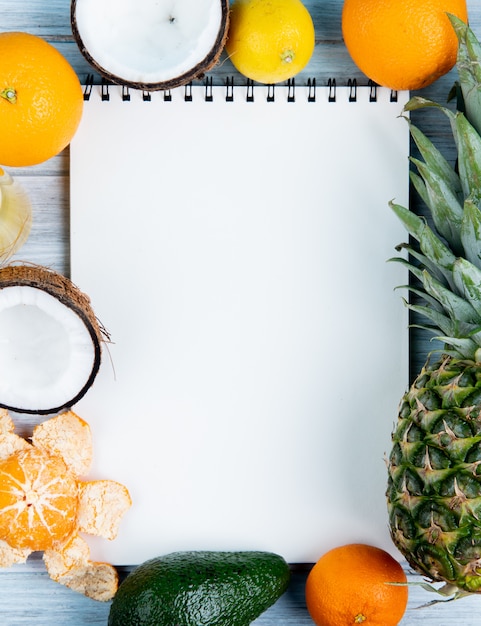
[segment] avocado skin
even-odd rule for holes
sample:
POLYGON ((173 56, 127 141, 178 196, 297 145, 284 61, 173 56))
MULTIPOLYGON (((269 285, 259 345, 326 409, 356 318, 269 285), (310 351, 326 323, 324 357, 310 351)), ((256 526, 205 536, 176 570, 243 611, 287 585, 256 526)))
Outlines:
POLYGON ((290 569, 282 557, 271 552, 253 551, 231 552, 201 551, 185 551, 154 558, 141 564, 126 577, 119 587, 110 608, 108 626, 248 626, 286 591, 290 580, 290 569))

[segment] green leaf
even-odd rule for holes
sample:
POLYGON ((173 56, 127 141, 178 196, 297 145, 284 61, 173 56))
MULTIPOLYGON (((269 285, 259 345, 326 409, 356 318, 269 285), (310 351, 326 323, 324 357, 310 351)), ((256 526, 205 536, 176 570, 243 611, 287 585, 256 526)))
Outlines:
POLYGON ((481 68, 480 64, 481 56, 481 46, 474 33, 468 25, 454 15, 448 14, 450 20, 458 39, 458 46, 457 67, 466 115, 469 120, 481 135, 481 68))
POLYGON ((443 312, 444 310, 441 304, 433 297, 424 291, 410 285, 405 285, 398 287, 398 289, 403 288, 421 298, 435 310, 439 312, 443 312))
POLYGON ((455 116, 454 121, 454 129, 458 152, 458 166, 461 183, 465 197, 470 197, 477 205, 481 200, 481 137, 465 116, 464 114, 458 112, 455 116))
POLYGON ((447 185, 456 196, 462 193, 461 183, 458 175, 439 150, 434 145, 431 141, 421 130, 409 121, 411 135, 417 146, 421 155, 429 169, 439 178, 444 180, 447 185))
POLYGON ((462 258, 458 258, 453 267, 453 279, 458 291, 470 304, 478 313, 481 322, 481 270, 473 264, 462 258))
POLYGON ((473 331, 470 335, 467 335, 479 346, 477 347, 481 347, 481 328, 480 330, 479 327, 477 329, 473 331))
POLYGON ((453 348, 454 348, 454 352, 450 353, 462 358, 473 359, 478 347, 476 343, 470 339, 466 338, 459 338, 447 336, 437 336, 432 339, 440 341, 453 348))
MULTIPOLYGON (((415 248, 407 244, 402 244, 396 248, 399 249, 405 249, 408 253, 411 256, 415 259, 418 260, 421 265, 420 269, 421 275, 424 268, 434 277, 440 282, 444 284, 448 284, 444 274, 440 270, 438 266, 431 262, 428 258, 415 248)), ((422 276, 420 276, 413 270, 413 275, 417 277, 422 283, 422 276)))
POLYGON ((476 203, 479 203, 481 199, 481 163, 478 163, 478 159, 481 149, 481 138, 474 127, 470 123, 463 113, 458 111, 454 112, 447 108, 433 101, 419 96, 415 96, 408 101, 404 108, 407 111, 415 110, 426 107, 433 107, 444 113, 449 119, 458 151, 458 161, 459 175, 463 192, 465 197, 471 196, 476 203))
POLYGON ((478 267, 481 267, 481 212, 477 205, 469 197, 464 204, 463 218, 460 231, 462 244, 466 258, 478 267))
POLYGON ((430 320, 435 324, 435 328, 429 327, 425 327, 435 332, 441 331, 444 335, 451 336, 458 334, 455 324, 449 317, 444 315, 438 311, 434 310, 430 307, 408 304, 409 309, 425 317, 430 320))
MULTIPOLYGON (((411 273, 419 280, 422 281, 422 269, 418 268, 410 263, 405 259, 400 257, 393 257, 389 259, 388 258, 388 262, 397 262, 402 264, 406 266, 411 273)), ((402 288, 405 286, 399 286, 401 287, 396 287, 398 288, 402 288)))
POLYGON ((434 279, 425 271, 423 285, 427 293, 435 298, 443 307, 449 316, 454 320, 470 323, 479 323, 479 316, 470 303, 448 289, 434 279))
POLYGON ((420 248, 424 255, 442 271, 449 284, 452 284, 452 268, 456 258, 450 249, 439 239, 422 218, 400 205, 390 202, 389 205, 398 217, 403 223, 408 232, 419 242, 420 248))
POLYGON ((410 179, 419 196, 429 209, 431 209, 430 204, 430 200, 426 188, 424 181, 417 173, 411 170, 409 174, 410 179))
POLYGON ((426 98, 419 96, 414 96, 408 101, 404 107, 404 111, 413 111, 428 107, 432 107, 442 111, 450 120, 454 117, 454 113, 450 110, 436 102, 426 98))
POLYGON ((462 253, 462 247, 460 233, 460 229, 463 216, 463 207, 459 204, 456 192, 451 189, 443 176, 432 170, 424 163, 411 157, 411 160, 416 166, 425 184, 426 194, 428 200, 427 204, 430 209, 436 229, 446 240, 453 251, 458 254, 462 253))

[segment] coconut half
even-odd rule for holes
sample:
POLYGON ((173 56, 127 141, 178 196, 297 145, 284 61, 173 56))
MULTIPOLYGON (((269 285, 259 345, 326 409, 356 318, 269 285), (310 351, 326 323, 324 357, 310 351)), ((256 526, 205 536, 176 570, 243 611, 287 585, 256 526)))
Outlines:
POLYGON ((224 47, 228 32, 229 10, 229 0, 71 0, 71 22, 73 35, 81 52, 90 64, 105 78, 112 82, 143 90, 166 90, 185 84, 201 76, 217 63, 224 47))
POLYGON ((87 297, 65 277, 48 269, 36 266, 11 265, 0 269, 0 407, 23 413, 49 414, 74 405, 93 383, 100 366, 103 335, 87 297))

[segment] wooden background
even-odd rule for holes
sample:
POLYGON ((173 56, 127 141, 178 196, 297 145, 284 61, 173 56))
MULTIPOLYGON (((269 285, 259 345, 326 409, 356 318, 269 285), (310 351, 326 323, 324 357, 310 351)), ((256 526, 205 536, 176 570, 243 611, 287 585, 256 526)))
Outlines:
MULTIPOLYGON (((49 626, 56 624, 63 626, 107 624, 109 605, 90 600, 51 581, 45 572, 40 555, 33 555, 26 564, 0 571, 0 623, 4 626, 24 625, 49 626)), ((18 256, 21 260, 36 262, 69 275, 69 152, 67 148, 62 154, 38 166, 26 168, 7 168, 10 174, 19 178, 30 194, 34 208, 34 225, 29 240, 18 256)), ((80 54, 72 37, 70 23, 70 2, 66 0, 0 0, 0 31, 24 31, 41 36, 54 45, 70 62, 83 82, 92 70, 80 54)), ((324 84, 333 77, 340 86, 355 78, 361 86, 368 80, 359 72, 350 59, 342 40, 341 29, 342 0, 304 0, 315 22, 316 46, 312 60, 304 71, 296 77, 296 84, 303 84, 309 78, 315 78, 318 84, 324 84)), ((420 624, 438 626, 481 626, 481 597, 477 596, 450 603, 418 608, 432 600, 433 596, 417 586, 411 586, 408 610, 401 623, 405 626, 420 624)), ((291 586, 284 596, 254 623, 260 626, 299 626, 312 624, 304 604, 304 585, 307 572, 295 570, 291 586)), ((441 116, 423 112, 414 112, 412 120, 432 137, 448 158, 453 158, 453 150, 449 128, 441 116)), ((424 332, 412 330, 410 348, 411 377, 419 370, 432 346, 424 332)), ((444 102, 456 76, 454 71, 421 92, 423 96, 444 102)), ((216 85, 225 84, 226 77, 233 76, 237 85, 246 81, 237 74, 228 59, 223 56, 219 65, 209 74, 216 85)), ((470 23, 477 35, 481 38, 481 6, 479 0, 467 0, 470 23)), ((21 434, 29 434, 35 418, 15 415, 21 434)), ((412 583, 423 580, 405 568, 412 583)), ((411 201, 414 210, 423 212, 414 196, 411 201)), ((120 568, 121 577, 127 573, 127 568, 120 568)))

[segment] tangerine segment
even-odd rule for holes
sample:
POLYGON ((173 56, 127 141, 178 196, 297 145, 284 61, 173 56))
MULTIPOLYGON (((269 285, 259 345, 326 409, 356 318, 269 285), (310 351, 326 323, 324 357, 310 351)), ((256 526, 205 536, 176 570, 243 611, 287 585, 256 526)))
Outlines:
POLYGON ((41 551, 51 548, 55 543, 66 539, 76 526, 76 517, 78 505, 78 490, 76 481, 61 458, 50 456, 46 452, 33 448, 21 450, 0 463, 0 537, 13 547, 41 551))

